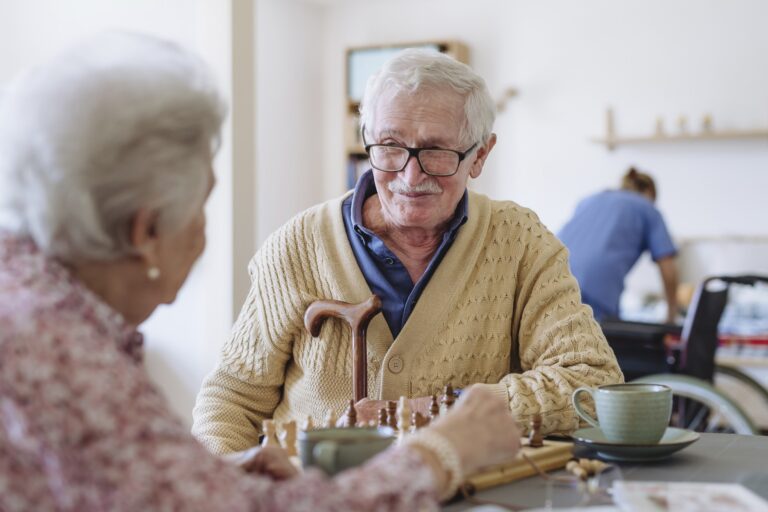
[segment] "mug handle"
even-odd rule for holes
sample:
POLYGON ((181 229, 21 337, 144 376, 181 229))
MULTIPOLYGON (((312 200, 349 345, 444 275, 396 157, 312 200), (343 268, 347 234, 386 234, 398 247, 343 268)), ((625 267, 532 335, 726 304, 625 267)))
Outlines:
POLYGON ((578 395, 583 392, 589 394, 592 398, 594 402, 594 393, 595 389, 587 387, 580 387, 575 390, 572 395, 572 402, 575 410, 579 417, 580 417, 593 427, 600 428, 600 426, 596 419, 592 418, 588 413, 583 410, 578 400, 578 395))
POLYGON ((320 467, 329 475, 334 475, 337 464, 338 442, 326 440, 325 441, 321 441, 313 448, 312 453, 316 463, 320 467))

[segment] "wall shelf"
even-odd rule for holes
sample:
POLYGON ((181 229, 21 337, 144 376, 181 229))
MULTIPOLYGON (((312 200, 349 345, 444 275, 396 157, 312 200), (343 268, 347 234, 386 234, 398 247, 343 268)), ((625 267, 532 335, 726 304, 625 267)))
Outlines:
POLYGON ((612 109, 608 108, 606 114, 606 133, 605 137, 589 139, 595 143, 605 145, 608 150, 614 150, 618 145, 650 144, 683 142, 706 141, 745 140, 758 140, 762 139, 768 142, 768 129, 762 130, 728 130, 718 131, 711 129, 695 132, 686 132, 670 134, 661 133, 645 136, 618 136, 615 131, 615 127, 612 109))

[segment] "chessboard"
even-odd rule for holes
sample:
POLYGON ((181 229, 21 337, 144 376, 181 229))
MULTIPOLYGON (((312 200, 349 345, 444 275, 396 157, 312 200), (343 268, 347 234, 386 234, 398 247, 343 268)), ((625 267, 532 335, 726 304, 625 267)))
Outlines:
MULTIPOLYGON (((534 415, 530 424, 530 433, 527 439, 522 440, 522 448, 515 458, 505 463, 492 465, 475 474, 468 476, 463 488, 469 492, 475 492, 538 474, 536 470, 549 471, 565 467, 572 458, 573 442, 543 440, 541 433, 541 416, 534 415)), ((320 428, 333 428, 341 426, 345 428, 383 426, 393 429, 399 442, 448 411, 453 405, 455 400, 453 389, 448 384, 439 400, 437 396, 433 394, 428 417, 410 409, 409 402, 404 396, 398 402, 390 401, 380 412, 378 421, 366 424, 358 423, 354 400, 350 400, 349 405, 342 417, 337 419, 331 411, 316 427, 310 417, 300 428, 305 431, 320 428)), ((297 454, 297 423, 293 421, 278 425, 271 420, 264 420, 263 425, 264 437, 261 445, 282 446, 294 462, 299 464, 297 454)))
POLYGON ((529 441, 525 439, 521 450, 517 457, 509 462, 488 467, 477 473, 468 477, 465 483, 465 489, 470 493, 493 487, 536 475, 538 470, 530 464, 523 455, 535 463, 538 468, 544 472, 562 468, 573 458, 573 443, 562 441, 555 441, 543 440, 542 446, 536 447, 529 446, 529 441))

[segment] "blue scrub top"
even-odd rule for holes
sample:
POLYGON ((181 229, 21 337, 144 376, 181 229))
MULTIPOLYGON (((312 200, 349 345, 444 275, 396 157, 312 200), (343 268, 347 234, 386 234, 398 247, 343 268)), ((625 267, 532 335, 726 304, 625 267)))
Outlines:
POLYGON ((580 285, 583 301, 591 306, 597 320, 619 316, 619 300, 624 288, 624 279, 644 251, 649 250, 654 261, 676 254, 677 250, 671 238, 661 215, 650 200, 638 193, 622 190, 608 190, 588 197, 579 203, 572 218, 562 229, 558 235, 570 252, 570 268, 580 285))

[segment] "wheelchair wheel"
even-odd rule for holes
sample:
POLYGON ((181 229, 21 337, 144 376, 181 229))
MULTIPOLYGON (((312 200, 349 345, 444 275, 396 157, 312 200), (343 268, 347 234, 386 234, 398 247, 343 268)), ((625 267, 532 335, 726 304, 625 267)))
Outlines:
POLYGON ((762 384, 740 369, 729 365, 716 365, 715 369, 714 380, 715 387, 726 395, 734 400, 738 398, 738 402, 747 413, 751 419, 763 433, 767 433, 768 427, 768 391, 762 384))
POLYGON ((637 382, 661 384, 669 386, 672 390, 675 400, 672 419, 671 423, 678 427, 703 432, 724 432, 748 435, 756 435, 760 433, 752 421, 739 405, 706 381, 685 375, 671 374, 658 374, 642 377, 632 382, 637 382))

